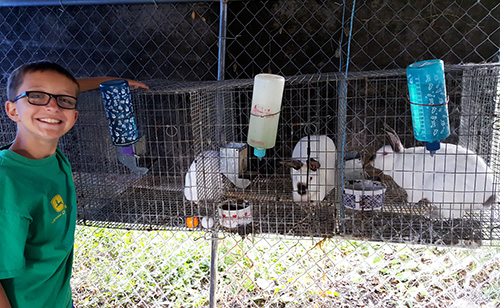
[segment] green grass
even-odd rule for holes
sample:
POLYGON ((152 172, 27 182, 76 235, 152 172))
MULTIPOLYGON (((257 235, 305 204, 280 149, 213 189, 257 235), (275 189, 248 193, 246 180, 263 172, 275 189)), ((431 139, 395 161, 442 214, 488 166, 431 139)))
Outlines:
MULTIPOLYGON (((471 249, 366 242, 337 239, 293 239, 276 236, 263 238, 253 237, 242 238, 231 233, 218 241, 217 278, 217 307, 333 307, 349 301, 353 307, 362 307, 370 304, 387 307, 445 307, 458 300, 464 301, 471 307, 493 307, 500 303, 500 248, 491 247, 471 249)), ((78 226, 76 235, 74 275, 72 282, 76 307, 208 307, 210 276, 210 235, 197 232, 145 231, 133 231, 78 226)))

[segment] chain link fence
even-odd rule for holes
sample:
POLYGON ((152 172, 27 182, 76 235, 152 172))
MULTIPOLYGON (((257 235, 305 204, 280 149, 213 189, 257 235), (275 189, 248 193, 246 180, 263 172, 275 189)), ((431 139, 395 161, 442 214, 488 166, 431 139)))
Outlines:
MULTIPOLYGON (((292 202, 290 173, 278 161, 289 157, 294 144, 305 134, 325 134, 334 138, 338 149, 342 144, 339 135, 346 128, 348 150, 380 146, 385 141, 380 131, 383 123, 392 124, 408 147, 413 144, 403 68, 418 60, 437 58, 445 60, 453 131, 449 141, 473 147, 498 174, 498 66, 468 70, 466 63, 498 62, 500 45, 500 5, 495 1, 290 1, 166 2, 89 5, 70 5, 58 1, 50 6, 0 6, 1 64, 3 85, 11 70, 25 62, 47 58, 62 64, 79 77, 110 75, 146 81, 152 90, 132 92, 139 126, 144 139, 135 146, 137 165, 148 169, 147 177, 134 174, 120 159, 120 152, 111 144, 100 95, 96 90, 83 94, 79 122, 60 144, 73 166, 79 201, 79 225, 76 236, 73 284, 75 307, 488 307, 500 305, 500 267, 498 207, 494 205, 487 216, 455 220, 431 220, 412 213, 400 213, 389 209, 401 205, 391 200, 381 213, 348 212, 338 205, 343 187, 339 184, 325 200, 314 205, 299 205, 292 202), (242 198, 252 202, 253 222, 230 229, 219 216, 219 202, 200 192, 201 203, 185 199, 185 174, 200 153, 219 151, 227 142, 245 141, 253 75, 263 72, 279 74, 288 77, 277 146, 260 162, 248 154, 248 169, 252 185, 242 191, 234 188, 226 176, 219 179, 227 206, 237 206, 242 198), (200 219, 195 229, 185 225, 188 217, 200 219), (351 74, 347 80, 334 72, 345 71, 348 63, 351 74), (340 116, 346 99, 346 121, 340 116), (347 84, 346 97, 338 89, 347 84), (219 45, 225 62, 219 62, 219 45)), ((3 115, 1 137, 5 144, 15 135, 13 125, 3 115)), ((199 184, 205 181, 195 173, 199 184)))
MULTIPOLYGON (((316 238, 303 239, 280 237, 241 237, 230 235, 220 240, 217 262, 218 275, 216 307, 467 307, 497 307, 499 273, 498 268, 499 259, 497 250, 489 248, 475 249, 366 242, 330 239, 323 240, 316 238)), ((210 242, 200 233, 157 231, 128 231, 120 229, 106 229, 86 227, 79 227, 77 231, 76 256, 73 281, 75 302, 81 307, 207 307, 209 300, 209 270, 210 242)))
MULTIPOLYGON (((1 51, 2 83, 5 83, 9 72, 22 63, 39 59, 49 59, 63 64, 79 77, 109 75, 144 80, 155 79, 199 81, 217 79, 220 5, 218 1, 165 3, 110 5, 66 5, 55 0, 53 6, 2 7, 2 40, 1 51)), ((471 1, 380 1, 358 2, 354 10, 349 68, 353 71, 403 68, 414 61, 439 57, 448 64, 475 63, 498 61, 499 21, 498 3, 494 1, 471 1)), ((317 73, 335 72, 345 68, 351 11, 353 7, 352 1, 227 1, 227 13, 225 63, 225 79, 251 78, 257 73, 270 72, 286 76, 317 73)))

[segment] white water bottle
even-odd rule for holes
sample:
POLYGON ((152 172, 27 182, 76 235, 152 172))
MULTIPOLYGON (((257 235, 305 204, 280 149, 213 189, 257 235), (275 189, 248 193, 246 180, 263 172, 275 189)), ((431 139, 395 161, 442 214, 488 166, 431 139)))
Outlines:
POLYGON ((265 154, 265 150, 275 146, 278 125, 284 88, 285 79, 281 76, 272 74, 257 74, 254 79, 254 84, 247 142, 250 146, 254 147, 254 155, 261 159, 265 154))

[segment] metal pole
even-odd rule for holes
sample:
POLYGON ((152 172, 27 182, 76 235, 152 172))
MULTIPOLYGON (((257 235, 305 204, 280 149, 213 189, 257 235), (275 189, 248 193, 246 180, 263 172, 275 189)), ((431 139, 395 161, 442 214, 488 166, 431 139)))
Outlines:
MULTIPOLYGON (((220 0, 220 14, 219 33, 219 37, 218 44, 219 42, 218 56, 218 75, 217 79, 219 82, 224 80, 225 68, 226 41, 227 17, 227 0, 220 0)), ((215 141, 220 145, 226 143, 226 139, 225 132, 223 128, 225 112, 226 112, 223 92, 218 87, 216 99, 217 100, 216 111, 216 121, 215 134, 216 132, 215 141)))
POLYGON ((224 80, 225 64, 226 39, 227 25, 227 0, 220 0, 220 17, 219 30, 219 34, 218 65, 218 81, 224 80))
POLYGON ((217 286, 217 267, 218 245, 218 233, 215 229, 212 234, 211 252, 210 269, 210 277, 209 300, 209 308, 214 308, 216 303, 216 299, 215 297, 217 286))
MULTIPOLYGON (((220 12, 219 35, 218 71, 218 81, 224 81, 225 63, 226 35, 227 19, 227 0, 220 0, 220 12)), ((216 303, 217 275, 218 241, 219 239, 217 230, 215 228, 212 233, 210 269, 210 277, 209 300, 209 308, 214 308, 216 303)), ((223 96, 218 89, 217 92, 217 114, 218 112, 217 119, 218 123, 222 124, 224 108, 223 96)), ((219 140, 222 135, 220 131, 216 133, 219 140)), ((221 125, 217 126, 221 128, 221 125)))
MULTIPOLYGON (((341 172, 339 172, 336 179, 340 184, 340 188, 339 192, 336 197, 336 202, 340 203, 340 209, 339 230, 341 234, 345 234, 345 224, 344 226, 345 219, 344 206, 343 193, 344 189, 343 168, 343 164, 345 153, 344 144, 346 139, 342 138, 341 149, 338 153, 336 162, 338 163, 337 166, 341 172)), ((338 115, 339 113, 338 122, 338 134, 344 135, 346 132, 346 111, 347 89, 347 80, 344 75, 343 78, 338 81, 337 95, 338 99, 338 115)))

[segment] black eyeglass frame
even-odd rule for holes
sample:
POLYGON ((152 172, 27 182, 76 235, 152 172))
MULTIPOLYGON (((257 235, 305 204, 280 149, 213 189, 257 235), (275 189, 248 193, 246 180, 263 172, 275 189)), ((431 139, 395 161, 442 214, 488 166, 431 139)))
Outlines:
POLYGON ((12 102, 15 102, 24 97, 26 97, 28 102, 32 105, 39 106, 44 106, 48 105, 52 97, 54 97, 58 106, 63 109, 73 110, 77 108, 77 104, 78 100, 77 97, 72 96, 68 95, 56 95, 49 93, 41 91, 26 91, 17 96, 14 100, 13 98, 12 102), (39 93, 43 94, 48 95, 48 99, 46 103, 44 104, 35 104, 31 102, 29 96, 32 93, 39 93), (59 97, 69 97, 75 99, 75 104, 73 108, 69 108, 61 105, 59 101, 59 97))

